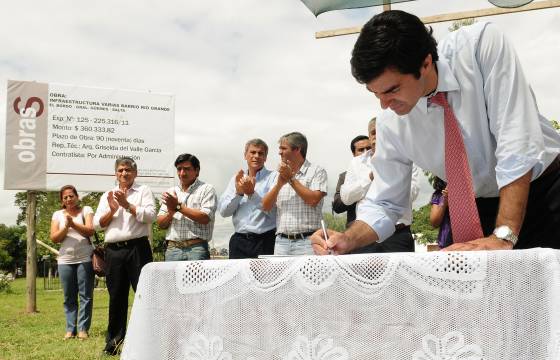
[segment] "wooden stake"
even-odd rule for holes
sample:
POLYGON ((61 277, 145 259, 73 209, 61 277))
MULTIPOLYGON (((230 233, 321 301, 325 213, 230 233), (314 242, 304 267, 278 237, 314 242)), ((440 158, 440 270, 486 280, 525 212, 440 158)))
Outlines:
POLYGON ((27 255, 26 278, 27 302, 27 307, 26 309, 27 313, 33 313, 37 312, 36 299, 36 287, 37 265, 36 225, 36 193, 33 191, 27 191, 27 255))
MULTIPOLYGON (((422 21, 426 24, 460 20, 468 18, 479 18, 489 16, 499 15, 520 12, 558 7, 560 7, 560 0, 546 0, 544 1, 538 1, 516 8, 492 8, 461 12, 452 13, 437 15, 421 18, 422 21)), ((337 36, 341 36, 360 33, 362 26, 357 27, 343 28, 316 32, 315 37, 318 39, 337 36)), ((390 4, 388 5, 383 5, 386 12, 386 6, 390 8, 390 4)))

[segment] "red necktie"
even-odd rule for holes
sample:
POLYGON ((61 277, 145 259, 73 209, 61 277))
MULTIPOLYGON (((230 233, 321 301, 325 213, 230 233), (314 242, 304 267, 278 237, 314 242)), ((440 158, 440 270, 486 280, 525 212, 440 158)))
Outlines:
POLYGON ((446 98, 446 93, 440 92, 430 98, 432 103, 442 106, 444 110, 445 148, 445 165, 448 187, 448 201, 450 216, 453 241, 455 243, 465 242, 483 237, 478 211, 476 205, 468 159, 460 129, 458 125, 457 120, 446 98))

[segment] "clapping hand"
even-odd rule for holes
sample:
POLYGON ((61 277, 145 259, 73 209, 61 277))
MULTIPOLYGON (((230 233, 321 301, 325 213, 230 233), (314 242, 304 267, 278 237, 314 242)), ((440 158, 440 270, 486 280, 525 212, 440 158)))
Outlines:
POLYGON ((290 161, 286 159, 285 163, 283 160, 280 164, 278 168, 279 175, 278 180, 278 182, 282 185, 286 184, 293 176, 293 171, 290 165, 290 161))
POLYGON ((126 209, 128 209, 130 205, 127 199, 127 191, 118 190, 114 192, 114 197, 117 203, 122 207, 126 209))
POLYGON ((235 184, 236 192, 238 195, 242 195, 244 193, 243 188, 243 182, 244 174, 243 170, 239 170, 235 177, 235 184))
POLYGON ((241 180, 241 188, 243 193, 248 196, 252 195, 254 193, 255 183, 255 178, 250 176, 244 176, 241 180))
POLYGON ((114 213, 118 210, 119 206, 119 204, 115 198, 115 195, 113 191, 109 191, 107 198, 109 207, 112 213, 114 213))
POLYGON ((162 201, 166 206, 169 212, 170 211, 175 211, 176 208, 179 203, 177 195, 175 191, 174 191, 170 193, 165 191, 162 195, 162 201))

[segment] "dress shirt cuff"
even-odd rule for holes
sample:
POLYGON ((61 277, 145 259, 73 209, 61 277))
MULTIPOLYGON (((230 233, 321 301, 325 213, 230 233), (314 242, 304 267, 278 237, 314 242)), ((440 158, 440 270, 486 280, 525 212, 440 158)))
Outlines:
POLYGON ((361 221, 369 225, 376 233, 378 237, 378 243, 383 242, 395 232, 395 222, 393 221, 381 211, 371 210, 366 211, 368 212, 359 212, 357 216, 357 220, 361 221))
POLYGON ((208 207, 204 208, 196 209, 207 215, 211 221, 214 220, 215 216, 215 207, 213 208, 206 208, 208 207))
POLYGON ((136 216, 135 217, 137 221, 144 223, 150 223, 154 221, 155 215, 155 208, 152 206, 148 206, 144 207, 140 206, 137 206, 133 204, 135 207, 136 212, 136 216))
POLYGON ((238 207, 243 197, 234 192, 224 196, 221 202, 220 200, 219 209, 220 215, 223 217, 227 217, 232 216, 238 207))
POLYGON ((500 189, 506 186, 525 175, 530 170, 534 168, 532 179, 536 178, 540 173, 544 167, 544 162, 537 158, 530 158, 516 154, 512 154, 506 158, 502 159, 496 167, 496 175, 498 187, 500 189))

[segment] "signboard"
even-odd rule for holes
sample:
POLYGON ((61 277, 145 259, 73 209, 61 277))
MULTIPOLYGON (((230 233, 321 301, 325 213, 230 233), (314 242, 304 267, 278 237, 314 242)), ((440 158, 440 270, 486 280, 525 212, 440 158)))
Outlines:
POLYGON ((5 170, 4 188, 15 190, 59 190, 63 185, 72 184, 80 191, 105 191, 115 186, 114 160, 123 156, 131 157, 137 162, 138 168, 137 182, 151 187, 154 192, 161 192, 173 185, 175 173, 173 165, 174 158, 174 96, 167 94, 55 84, 19 81, 8 81, 7 98, 5 170))

